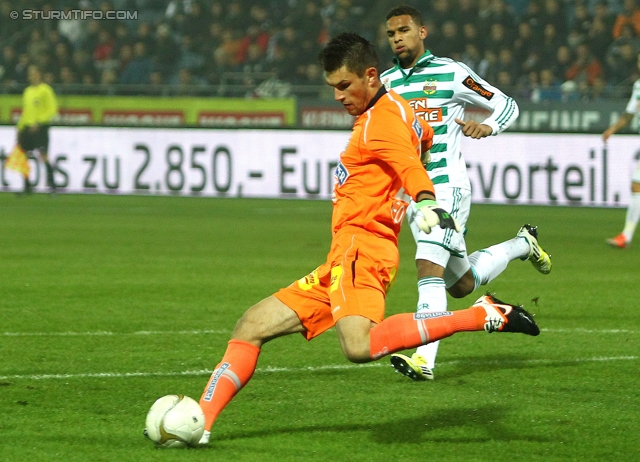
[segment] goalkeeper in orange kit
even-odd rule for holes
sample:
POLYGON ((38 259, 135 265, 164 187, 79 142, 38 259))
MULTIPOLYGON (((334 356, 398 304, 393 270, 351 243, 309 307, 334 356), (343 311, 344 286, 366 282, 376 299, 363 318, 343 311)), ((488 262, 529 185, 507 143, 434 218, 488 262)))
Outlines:
POLYGON ((334 97, 352 115, 357 116, 349 142, 336 169, 332 226, 333 236, 326 262, 306 276, 259 302, 247 310, 236 325, 224 356, 211 375, 200 400, 205 417, 205 432, 200 443, 208 444, 213 421, 254 374, 262 344, 281 336, 300 332, 308 341, 335 326, 344 356, 354 363, 370 362, 394 352, 419 346, 464 331, 515 332, 538 336, 539 330, 531 316, 522 308, 501 302, 489 295, 481 297, 470 309, 435 313, 403 313, 384 318, 386 292, 393 281, 399 264, 398 236, 407 206, 407 194, 418 204, 416 222, 427 234, 434 227, 457 229, 456 221, 437 204, 433 186, 421 161, 422 147, 429 147, 434 132, 424 121, 417 118, 408 103, 395 92, 386 90, 380 81, 377 69, 378 61, 373 45, 358 35, 346 32, 332 39, 320 54, 326 81, 334 89, 334 97))
MULTIPOLYGON (((48 158, 49 136, 49 126, 58 113, 58 106, 55 94, 52 88, 42 81, 42 73, 38 65, 30 65, 28 69, 28 79, 30 84, 23 92, 23 110, 17 125, 18 131, 18 144, 27 154, 37 151, 46 169, 47 183, 51 192, 55 191, 55 184, 53 174, 53 169, 48 158)), ((25 176, 25 192, 29 192, 31 188, 28 177, 25 176)))

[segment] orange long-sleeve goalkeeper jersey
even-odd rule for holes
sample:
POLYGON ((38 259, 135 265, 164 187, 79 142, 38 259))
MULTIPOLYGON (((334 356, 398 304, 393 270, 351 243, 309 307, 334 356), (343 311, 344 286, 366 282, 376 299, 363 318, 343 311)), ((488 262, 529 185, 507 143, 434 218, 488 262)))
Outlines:
POLYGON ((387 91, 383 86, 370 103, 367 110, 356 119, 347 147, 341 154, 335 173, 334 206, 332 222, 333 233, 348 225, 363 228, 381 237, 397 241, 407 204, 402 198, 405 193, 414 198, 422 191, 434 192, 433 184, 421 162, 421 140, 433 139, 433 129, 422 119, 416 118, 412 109, 405 100, 392 90, 387 91))

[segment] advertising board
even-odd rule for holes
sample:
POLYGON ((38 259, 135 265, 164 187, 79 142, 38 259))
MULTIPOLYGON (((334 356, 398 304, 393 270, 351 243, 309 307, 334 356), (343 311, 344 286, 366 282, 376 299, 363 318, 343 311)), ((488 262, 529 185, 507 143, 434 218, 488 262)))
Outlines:
MULTIPOLYGON (((55 168, 55 180, 60 191, 79 193, 142 194, 172 194, 229 197, 280 197, 330 199, 334 184, 334 170, 351 132, 331 130, 321 131, 299 130, 136 128, 92 127, 52 127, 51 132, 50 158, 55 168)), ((476 140, 463 138, 462 148, 472 186, 473 202, 554 205, 625 206, 630 199, 629 185, 640 151, 636 136, 616 135, 604 146, 599 135, 505 133, 499 136, 476 140)), ((18 174, 1 166, 0 171, 0 191, 20 191, 23 182, 18 174)), ((15 127, 0 127, 0 159, 4 160, 15 142, 15 127)), ((36 185, 36 191, 46 191, 44 167, 32 160, 31 182, 36 185)))

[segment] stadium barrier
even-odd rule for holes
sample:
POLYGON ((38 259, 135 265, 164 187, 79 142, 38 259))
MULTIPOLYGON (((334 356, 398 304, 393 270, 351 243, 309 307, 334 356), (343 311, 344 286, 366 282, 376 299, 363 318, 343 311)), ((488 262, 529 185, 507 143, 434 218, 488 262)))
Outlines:
MULTIPOLYGON (((166 98, 156 97, 98 96, 58 95, 59 113, 56 125, 150 126, 161 126, 254 127, 277 127, 294 126, 296 122, 296 100, 292 98, 264 99, 252 98, 216 98, 178 97, 166 98)), ((15 124, 19 119, 22 109, 22 95, 0 95, 0 123, 15 124)))
MULTIPOLYGON (((60 191, 78 193, 187 195, 221 197, 274 197, 330 199, 334 182, 333 172, 351 133, 346 130, 230 129, 128 128, 101 127, 51 127, 49 156, 55 169, 55 181, 60 191)), ((602 206, 627 206, 630 197, 629 185, 634 166, 640 154, 636 136, 620 135, 611 138, 607 146, 603 146, 600 135, 505 133, 479 141, 465 138, 462 147, 472 185, 473 202, 524 204, 602 206)), ((4 167, 4 160, 15 143, 15 127, 0 127, 0 191, 20 191, 23 185, 21 175, 4 167)), ((30 180, 37 191, 46 192, 46 177, 42 164, 32 159, 30 180)))
MULTIPOLYGON (((56 125, 133 126, 211 127, 222 128, 273 128, 278 127, 332 129, 351 129, 355 117, 348 114, 341 105, 330 98, 234 98, 212 97, 179 97, 80 95, 63 95, 58 95, 60 110, 56 125)), ((625 109, 628 100, 604 100, 596 102, 580 101, 567 102, 549 101, 539 103, 517 100, 521 114, 509 130, 532 133, 601 133, 616 120, 625 109)), ((0 95, 0 124, 15 124, 21 113, 22 95, 0 95)), ((480 121, 487 117, 487 111, 468 106, 465 118, 480 121)), ((637 133, 640 129, 640 118, 635 118, 621 133, 637 133)))

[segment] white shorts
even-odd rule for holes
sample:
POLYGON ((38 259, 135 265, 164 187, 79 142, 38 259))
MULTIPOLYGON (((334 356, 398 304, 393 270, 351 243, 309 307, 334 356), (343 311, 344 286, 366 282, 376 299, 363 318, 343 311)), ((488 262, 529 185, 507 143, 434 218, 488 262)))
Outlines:
POLYGON ((427 260, 445 268, 444 277, 446 288, 453 286, 470 268, 465 241, 463 233, 470 213, 471 199, 471 191, 459 188, 441 188, 436 192, 438 205, 452 215, 457 220, 462 232, 437 227, 427 234, 420 230, 414 220, 417 210, 413 201, 408 208, 407 217, 416 245, 416 260, 427 260))

